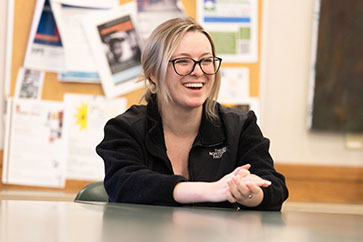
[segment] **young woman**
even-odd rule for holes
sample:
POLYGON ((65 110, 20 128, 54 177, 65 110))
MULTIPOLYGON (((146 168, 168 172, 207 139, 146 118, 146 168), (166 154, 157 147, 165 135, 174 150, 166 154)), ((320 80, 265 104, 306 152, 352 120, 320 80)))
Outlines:
POLYGON ((280 210, 282 203, 289 197, 283 176, 274 169, 273 161, 269 153, 269 140, 263 137, 257 123, 253 111, 247 112, 223 107, 216 102, 220 83, 220 75, 219 70, 222 59, 216 56, 214 43, 210 35, 196 22, 191 18, 176 18, 163 23, 154 30, 144 48, 141 59, 144 72, 142 79, 146 84, 145 99, 148 105, 134 105, 124 113, 108 121, 104 129, 105 135, 103 140, 96 148, 98 154, 103 158, 105 165, 105 176, 104 183, 110 202, 137 203, 141 204, 210 206, 243 209, 280 210))

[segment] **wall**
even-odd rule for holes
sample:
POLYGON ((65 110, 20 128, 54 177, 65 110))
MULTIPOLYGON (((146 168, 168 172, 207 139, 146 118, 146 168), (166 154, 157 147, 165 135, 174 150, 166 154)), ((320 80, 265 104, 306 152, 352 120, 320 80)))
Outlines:
POLYGON ((0 149, 3 149, 3 145, 4 127, 3 117, 4 109, 4 101, 5 69, 5 60, 6 56, 5 49, 6 37, 7 11, 7 4, 8 0, 4 0, 6 1, 0 1, 0 149))
MULTIPOLYGON (((277 162, 300 163, 334 165, 363 166, 363 150, 354 151, 345 149, 345 135, 313 133, 306 131, 306 107, 308 92, 308 85, 312 28, 312 18, 314 0, 277 0, 271 1, 265 0, 265 7, 263 28, 261 90, 261 112, 263 116, 261 121, 264 134, 271 139, 271 153, 277 162)), ((7 1, 0 1, 0 100, 3 100, 5 77, 5 49, 7 1)), ((3 137, 3 124, 1 118, 0 127, 0 137, 3 137)), ((3 113, 3 102, 0 102, 0 112, 3 113)), ((0 139, 0 150, 4 140, 0 139)))
POLYGON ((264 17, 263 41, 262 48, 261 99, 262 127, 264 134, 271 139, 271 152, 275 160, 282 163, 295 163, 342 166, 358 166, 363 167, 363 150, 346 150, 345 145, 345 134, 313 133, 306 130, 306 113, 310 62, 314 0, 274 0, 265 2, 266 6, 264 17))

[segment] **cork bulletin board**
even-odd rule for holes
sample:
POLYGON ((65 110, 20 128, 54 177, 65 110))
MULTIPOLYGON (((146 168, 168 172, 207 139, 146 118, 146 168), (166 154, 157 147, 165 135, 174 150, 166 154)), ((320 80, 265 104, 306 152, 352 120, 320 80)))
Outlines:
MULTIPOLYGON (((9 89, 7 95, 14 96, 18 69, 23 66, 27 46, 28 38, 31 27, 36 0, 14 0, 14 5, 12 37, 10 75, 8 82, 9 89)), ((57 77, 57 73, 47 72, 45 75, 41 100, 51 100, 62 101, 65 93, 103 95, 104 93, 101 84, 62 82, 58 81, 57 77)), ((260 69, 261 32, 263 0, 258 0, 258 25, 257 62, 243 63, 236 62, 232 63, 224 62, 221 67, 231 67, 235 68, 244 67, 249 69, 249 76, 250 80, 249 91, 251 97, 259 97, 260 69)), ((92 181, 71 180, 67 180, 65 188, 56 190, 71 192, 77 192, 85 185, 92 181)), ((121 96, 127 98, 127 107, 139 103, 140 99, 144 93, 142 88, 121 96)), ((187 15, 196 18, 197 13, 196 4, 196 0, 181 0, 187 15)), ((45 190, 56 189, 54 188, 45 188, 3 184, 0 182, 0 189, 24 189, 45 190)), ((127 0, 120 0, 120 4, 130 2, 127 0)), ((1 160, 1 168, 2 166, 2 158, 1 160)))

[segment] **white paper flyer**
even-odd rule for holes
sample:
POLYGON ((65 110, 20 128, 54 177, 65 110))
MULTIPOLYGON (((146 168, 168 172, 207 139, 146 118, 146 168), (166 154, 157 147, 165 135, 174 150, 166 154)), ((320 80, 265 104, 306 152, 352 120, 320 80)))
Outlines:
POLYGON ((100 143, 103 138, 103 130, 104 126, 109 119, 118 115, 124 112, 126 107, 126 99, 122 98, 114 99, 108 99, 103 96, 84 95, 72 94, 64 94, 65 114, 64 123, 65 135, 67 142, 67 178, 86 180, 102 180, 104 177, 104 164, 101 158, 95 152, 96 145, 100 143))
POLYGON ((250 87, 249 68, 244 67, 232 68, 228 68, 224 67, 220 69, 221 75, 221 79, 222 79, 220 88, 219 92, 218 101, 222 103, 240 103, 242 99, 243 101, 250 97, 249 91, 250 87))
POLYGON ((180 17, 185 17, 186 15, 184 11, 184 8, 180 0, 167 0, 157 1, 141 0, 137 0, 138 14, 138 22, 139 32, 142 39, 144 42, 148 38, 153 30, 159 25, 169 19, 180 17))
POLYGON ((108 1, 103 1, 65 0, 51 0, 51 5, 62 40, 65 54, 65 72, 59 75, 59 79, 62 81, 89 82, 90 83, 99 82, 99 77, 94 59, 93 58, 88 41, 82 27, 82 18, 84 15, 102 12, 106 12, 118 6, 118 0, 108 1))
POLYGON ((51 101, 27 100, 17 99, 8 99, 8 110, 6 124, 6 128, 2 179, 5 184, 14 184, 49 187, 64 187, 65 183, 65 167, 66 163, 65 156, 65 145, 63 131, 63 103, 51 101))

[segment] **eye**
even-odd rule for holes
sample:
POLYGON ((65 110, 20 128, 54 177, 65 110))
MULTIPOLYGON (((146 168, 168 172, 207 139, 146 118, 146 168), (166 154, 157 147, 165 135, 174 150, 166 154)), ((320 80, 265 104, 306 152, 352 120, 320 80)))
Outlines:
POLYGON ((210 57, 202 59, 201 63, 202 61, 202 64, 209 64, 213 63, 214 59, 213 57, 210 57))
POLYGON ((182 59, 177 59, 175 62, 175 64, 182 65, 189 65, 191 62, 191 60, 186 58, 180 58, 182 59))

